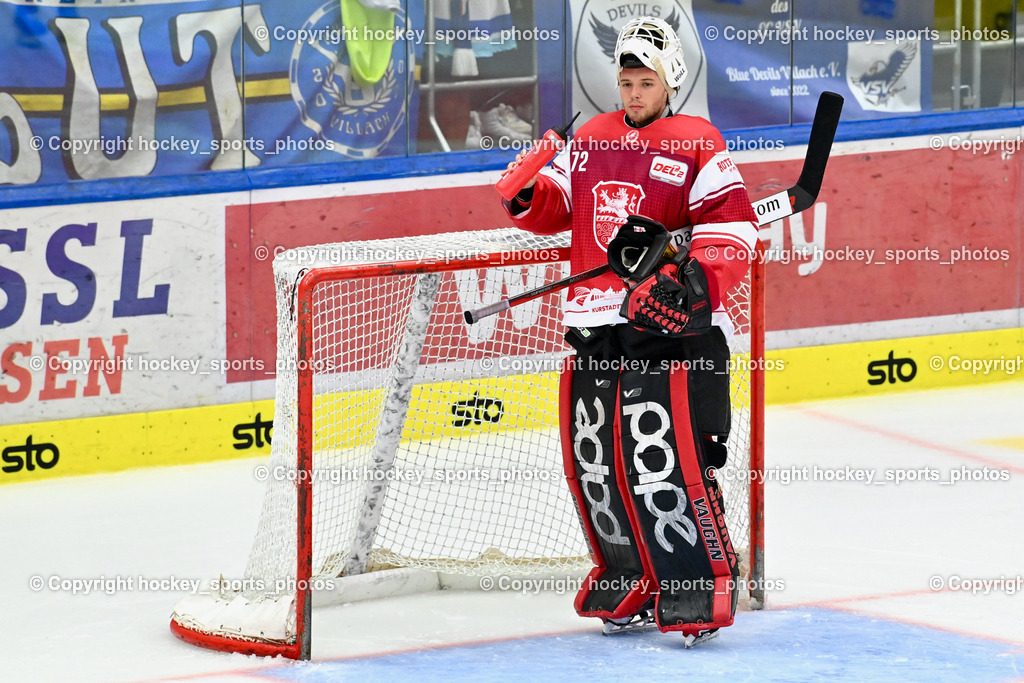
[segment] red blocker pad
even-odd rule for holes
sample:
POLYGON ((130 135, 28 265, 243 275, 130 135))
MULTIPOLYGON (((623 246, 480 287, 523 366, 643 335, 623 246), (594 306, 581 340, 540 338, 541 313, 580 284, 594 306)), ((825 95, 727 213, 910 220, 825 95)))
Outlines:
POLYGON ((560 423, 564 470, 591 552, 595 567, 586 578, 575 600, 575 610, 582 616, 619 619, 632 615, 641 609, 655 591, 655 583, 640 551, 627 509, 616 461, 621 459, 616 452, 618 440, 615 429, 616 403, 619 376, 617 370, 590 370, 590 357, 569 357, 564 364, 560 380, 560 423))
POLYGON ((623 478, 628 489, 631 505, 628 511, 640 533, 640 542, 659 589, 654 612, 661 631, 679 631, 692 636, 703 630, 732 625, 737 599, 738 561, 726 529, 723 505, 717 484, 706 476, 706 460, 695 432, 696 417, 688 387, 688 373, 682 368, 667 372, 627 371, 620 376, 620 428, 623 478))

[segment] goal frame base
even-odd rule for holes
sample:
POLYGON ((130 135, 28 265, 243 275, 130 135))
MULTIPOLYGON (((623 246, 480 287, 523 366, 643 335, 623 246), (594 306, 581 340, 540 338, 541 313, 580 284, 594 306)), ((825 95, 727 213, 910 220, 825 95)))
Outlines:
POLYGON ((206 633, 183 626, 173 618, 170 621, 170 630, 178 639, 190 645, 216 651, 264 657, 274 657, 279 656, 296 660, 309 659, 309 656, 303 657, 300 645, 296 643, 286 643, 280 644, 248 639, 206 633))

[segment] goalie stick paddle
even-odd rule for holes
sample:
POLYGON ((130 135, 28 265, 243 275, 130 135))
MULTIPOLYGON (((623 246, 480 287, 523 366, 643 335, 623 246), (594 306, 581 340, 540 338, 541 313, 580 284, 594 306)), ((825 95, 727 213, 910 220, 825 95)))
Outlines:
MULTIPOLYGON (((837 93, 826 91, 819 98, 811 128, 804 163, 796 185, 788 189, 752 202, 753 207, 758 218, 758 226, 762 226, 808 209, 814 204, 820 189, 845 98, 837 93)), ((472 311, 463 311, 467 324, 473 324, 483 318, 500 313, 510 308, 607 272, 611 268, 607 263, 597 267, 522 293, 472 311)))

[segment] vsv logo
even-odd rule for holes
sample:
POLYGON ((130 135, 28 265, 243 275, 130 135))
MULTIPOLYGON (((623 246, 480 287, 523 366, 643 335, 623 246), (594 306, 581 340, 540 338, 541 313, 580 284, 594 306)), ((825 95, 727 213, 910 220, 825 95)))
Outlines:
POLYGON ((261 448, 267 445, 272 445, 272 438, 273 420, 262 421, 261 413, 257 413, 252 423, 242 423, 235 425, 231 433, 236 440, 232 445, 236 450, 245 450, 253 447, 261 448))
POLYGON ((37 468, 48 470, 56 466, 60 457, 60 453, 56 444, 46 442, 34 444, 31 435, 28 436, 24 445, 5 447, 0 455, 5 465, 1 468, 4 473, 14 473, 22 471, 33 471, 37 468))
POLYGON ((870 377, 868 385, 880 385, 885 383, 894 384, 898 381, 908 383, 916 377, 917 371, 917 364, 910 358, 894 358, 894 352, 890 350, 887 359, 875 361, 868 364, 867 369, 870 377))

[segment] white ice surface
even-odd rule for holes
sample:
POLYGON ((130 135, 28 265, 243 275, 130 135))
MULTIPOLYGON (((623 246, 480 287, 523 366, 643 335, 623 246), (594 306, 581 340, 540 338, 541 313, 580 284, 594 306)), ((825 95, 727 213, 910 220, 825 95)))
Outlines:
MULTIPOLYGON (((1024 647, 1023 593, 979 595, 929 589, 933 576, 990 579, 1024 576, 1024 450, 985 444, 981 440, 1024 437, 1024 382, 770 408, 767 413, 768 473, 861 468, 883 477, 886 469, 933 468, 947 482, 950 470, 1007 470, 1009 481, 945 484, 933 481, 874 485, 820 481, 769 482, 767 489, 767 579, 784 583, 784 589, 770 592, 769 606, 776 609, 819 606, 934 627, 1024 647)), ((0 487, 0 606, 0 681, 254 680, 255 671, 294 664, 209 652, 180 643, 168 631, 168 617, 182 590, 139 590, 139 578, 201 580, 242 574, 264 487, 253 475, 254 460, 135 472, 0 487), (49 587, 52 580, 99 578, 133 580, 133 589, 82 596, 49 587), (29 583, 37 576, 43 579, 43 590, 32 590, 29 583)), ((505 592, 445 592, 320 610, 314 615, 314 658, 332 659, 538 634, 598 629, 597 621, 576 618, 568 594, 519 595, 505 592)))

